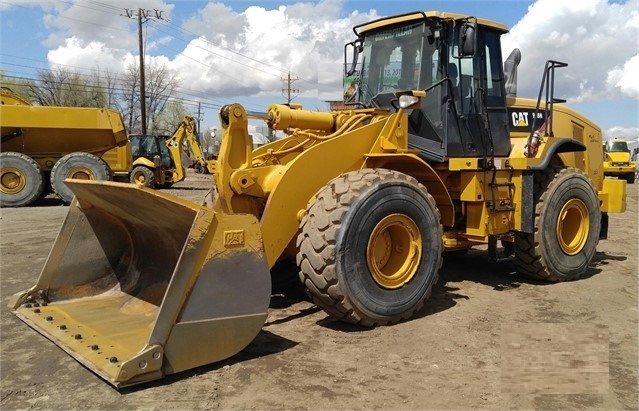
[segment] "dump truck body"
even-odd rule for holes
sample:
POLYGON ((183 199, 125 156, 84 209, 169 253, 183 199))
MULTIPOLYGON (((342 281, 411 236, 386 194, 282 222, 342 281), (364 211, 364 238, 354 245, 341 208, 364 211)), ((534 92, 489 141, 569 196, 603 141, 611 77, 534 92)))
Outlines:
MULTIPOLYGON (((625 181, 608 186, 601 178, 601 131, 595 124, 564 107, 551 93, 546 102, 507 99, 499 39, 507 29, 499 23, 448 13, 420 12, 380 19, 354 28, 357 39, 346 47, 357 58, 346 75, 357 74, 353 109, 328 113, 308 111, 296 105, 272 105, 263 113, 247 112, 240 104, 230 104, 219 111, 224 133, 214 175, 214 192, 206 208, 134 185, 86 181, 68 184, 77 196, 36 285, 14 297, 10 304, 15 313, 117 388, 159 378, 164 375, 211 362, 241 350, 258 331, 266 316, 270 289, 268 273, 282 259, 296 259, 300 278, 312 301, 336 319, 365 326, 390 325, 410 318, 425 305, 439 276, 445 253, 487 244, 490 258, 511 257, 519 274, 554 282, 578 279, 587 273, 600 237, 604 237, 606 214, 625 209, 625 181), (287 132, 289 136, 254 149, 247 125, 250 118, 262 118, 270 128, 287 132), (520 131, 510 125, 512 110, 543 112, 545 120, 520 131)), ((544 78, 554 78, 554 61, 544 69, 544 78)))
POLYGON ((108 109, 46 106, 35 106, 6 89, 2 89, 2 105, 0 105, 0 132, 2 137, 1 154, 2 158, 0 191, 3 206, 20 206, 27 205, 41 197, 47 195, 51 188, 68 204, 71 200, 71 193, 63 183, 65 178, 94 179, 109 180, 113 173, 131 170, 130 153, 126 132, 120 114, 116 111, 108 109))

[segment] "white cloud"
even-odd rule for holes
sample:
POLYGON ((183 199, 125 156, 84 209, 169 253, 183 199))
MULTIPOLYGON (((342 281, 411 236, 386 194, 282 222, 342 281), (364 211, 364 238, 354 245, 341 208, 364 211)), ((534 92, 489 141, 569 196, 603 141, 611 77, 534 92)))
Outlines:
MULTIPOLYGON (((234 3, 235 9, 220 2, 203 3, 202 7, 183 21, 172 21, 166 25, 155 23, 145 25, 147 56, 163 61, 183 79, 183 89, 200 92, 209 99, 273 96, 279 98, 285 84, 281 81, 290 71, 302 97, 340 98, 343 44, 353 39, 352 26, 380 17, 374 9, 344 14, 343 0, 323 0, 318 2, 301 2, 269 8, 266 3, 255 6, 240 2, 234 3), (245 4, 245 10, 236 8, 245 4)), ((518 78, 520 95, 537 96, 545 60, 552 59, 568 62, 569 66, 556 72, 557 95, 575 103, 639 97, 639 57, 637 53, 639 33, 639 0, 628 0, 624 3, 611 3, 607 0, 539 0, 530 6, 526 15, 503 38, 504 58, 516 46, 523 52, 518 78)), ((53 31, 46 43, 51 49, 48 56, 50 63, 89 68, 106 67, 116 70, 129 62, 137 62, 137 26, 134 21, 122 16, 126 3, 62 2, 23 0, 24 4, 46 4, 46 24, 53 31)), ((136 7, 165 10, 169 19, 175 6, 162 0, 140 0, 136 7)))
POLYGON ((603 135, 605 140, 616 138, 620 138, 629 140, 634 141, 639 141, 639 128, 635 127, 624 127, 617 126, 607 129, 603 130, 603 135))
POLYGON ((171 67, 181 74, 185 84, 189 89, 208 90, 222 97, 279 95, 284 85, 282 78, 287 77, 289 70, 294 80, 293 88, 299 88, 301 96, 317 97, 318 89, 333 90, 332 94, 341 95, 341 69, 334 64, 342 61, 343 45, 352 39, 351 27, 355 24, 377 17, 375 10, 364 14, 356 12, 341 19, 342 2, 337 0, 327 0, 316 3, 301 3, 270 9, 258 6, 252 6, 239 13, 220 3, 210 3, 198 12, 197 16, 185 22, 183 28, 202 36, 189 44, 184 51, 171 62, 171 67), (326 75, 326 67, 330 67, 332 75, 326 75), (318 85, 321 71, 322 85, 318 85))
POLYGON ((639 53, 625 62, 622 68, 616 67, 609 71, 606 83, 610 87, 618 88, 623 94, 635 99, 639 99, 639 53))
POLYGON ((82 74, 88 74, 89 71, 100 68, 109 70, 116 73, 124 71, 127 64, 133 61, 133 54, 121 49, 108 48, 105 44, 98 41, 92 41, 87 43, 75 37, 71 37, 66 39, 64 44, 55 49, 49 51, 47 58, 52 64, 72 67, 76 69, 83 68, 82 74))
POLYGON ((631 75, 638 72, 639 61, 637 57, 639 30, 639 0, 629 0, 622 4, 612 3, 606 0, 539 0, 530 6, 526 15, 503 38, 503 52, 506 57, 514 47, 520 48, 522 55, 518 78, 519 95, 533 96, 537 95, 545 62, 550 59, 568 63, 569 67, 556 70, 557 94, 575 102, 639 97, 639 76, 631 75))
MULTIPOLYGON (((284 84, 282 80, 290 72, 301 97, 317 97, 319 92, 325 98, 341 96, 342 61, 343 45, 353 39, 352 26, 379 17, 375 10, 364 12, 355 11, 343 17, 343 0, 323 0, 316 3, 302 2, 270 9, 260 6, 248 6, 244 11, 236 11, 222 3, 208 3, 181 24, 183 32, 177 34, 183 38, 198 36, 181 47, 178 54, 172 60, 162 56, 163 48, 169 41, 164 31, 150 24, 145 32, 147 41, 146 54, 162 60, 181 77, 184 90, 195 90, 210 98, 280 96, 284 84)), ((61 64, 78 67, 109 67, 114 70, 123 69, 124 63, 134 61, 130 56, 137 54, 137 27, 115 10, 123 8, 117 3, 113 6, 88 2, 64 3, 57 9, 50 11, 45 18, 46 24, 53 31, 45 43, 51 48, 48 57, 52 65, 61 64)), ((171 10, 173 6, 158 0, 144 0, 140 6, 144 8, 171 10)), ((178 31, 177 22, 168 28, 178 31)))

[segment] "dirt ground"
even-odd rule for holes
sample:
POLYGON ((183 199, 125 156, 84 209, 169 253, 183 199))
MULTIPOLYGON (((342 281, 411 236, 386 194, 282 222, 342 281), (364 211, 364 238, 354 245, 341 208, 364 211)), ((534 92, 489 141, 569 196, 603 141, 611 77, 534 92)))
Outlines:
MULTIPOLYGON (((11 295, 34 285, 68 209, 49 197, 35 207, 1 210, 1 337, 0 360, 2 410, 87 409, 141 409, 145 410, 212 409, 573 409, 602 410, 639 409, 638 378, 638 210, 639 184, 628 186, 628 210, 623 214, 610 216, 609 240, 600 241, 598 252, 586 278, 570 283, 546 284, 515 276, 510 262, 490 263, 484 252, 474 250, 464 257, 445 262, 440 281, 425 308, 412 320, 390 327, 363 329, 336 322, 306 300, 296 281, 274 292, 268 319, 258 337, 243 352, 225 361, 167 377, 160 381, 117 391, 13 315, 6 306, 11 295)), ((167 192, 200 202, 209 184, 209 176, 191 173, 186 180, 167 192)))

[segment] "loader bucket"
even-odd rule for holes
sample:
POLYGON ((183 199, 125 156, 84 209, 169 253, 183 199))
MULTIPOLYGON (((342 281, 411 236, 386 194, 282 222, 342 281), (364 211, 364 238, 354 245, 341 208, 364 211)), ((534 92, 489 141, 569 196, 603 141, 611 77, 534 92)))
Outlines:
POLYGON ((108 382, 118 388, 161 378, 166 375, 228 358, 241 350, 253 340, 266 320, 271 286, 258 220, 252 215, 218 213, 187 201, 136 185, 110 182, 66 180, 67 184, 76 196, 37 282, 31 289, 13 296, 11 306, 17 316, 108 382))

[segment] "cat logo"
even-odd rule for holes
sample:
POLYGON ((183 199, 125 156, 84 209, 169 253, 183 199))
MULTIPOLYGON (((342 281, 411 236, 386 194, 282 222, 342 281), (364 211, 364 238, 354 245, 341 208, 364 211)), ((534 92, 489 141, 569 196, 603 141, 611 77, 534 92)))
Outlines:
POLYGON ((515 110, 509 109, 510 122, 511 128, 516 131, 530 130, 534 122, 537 127, 544 122, 544 117, 545 117, 543 112, 536 112, 533 110, 515 110))
POLYGON ((511 114, 512 126, 517 127, 526 127, 530 126, 533 118, 542 119, 543 117, 543 113, 539 112, 538 113, 526 111, 513 111, 511 114))

